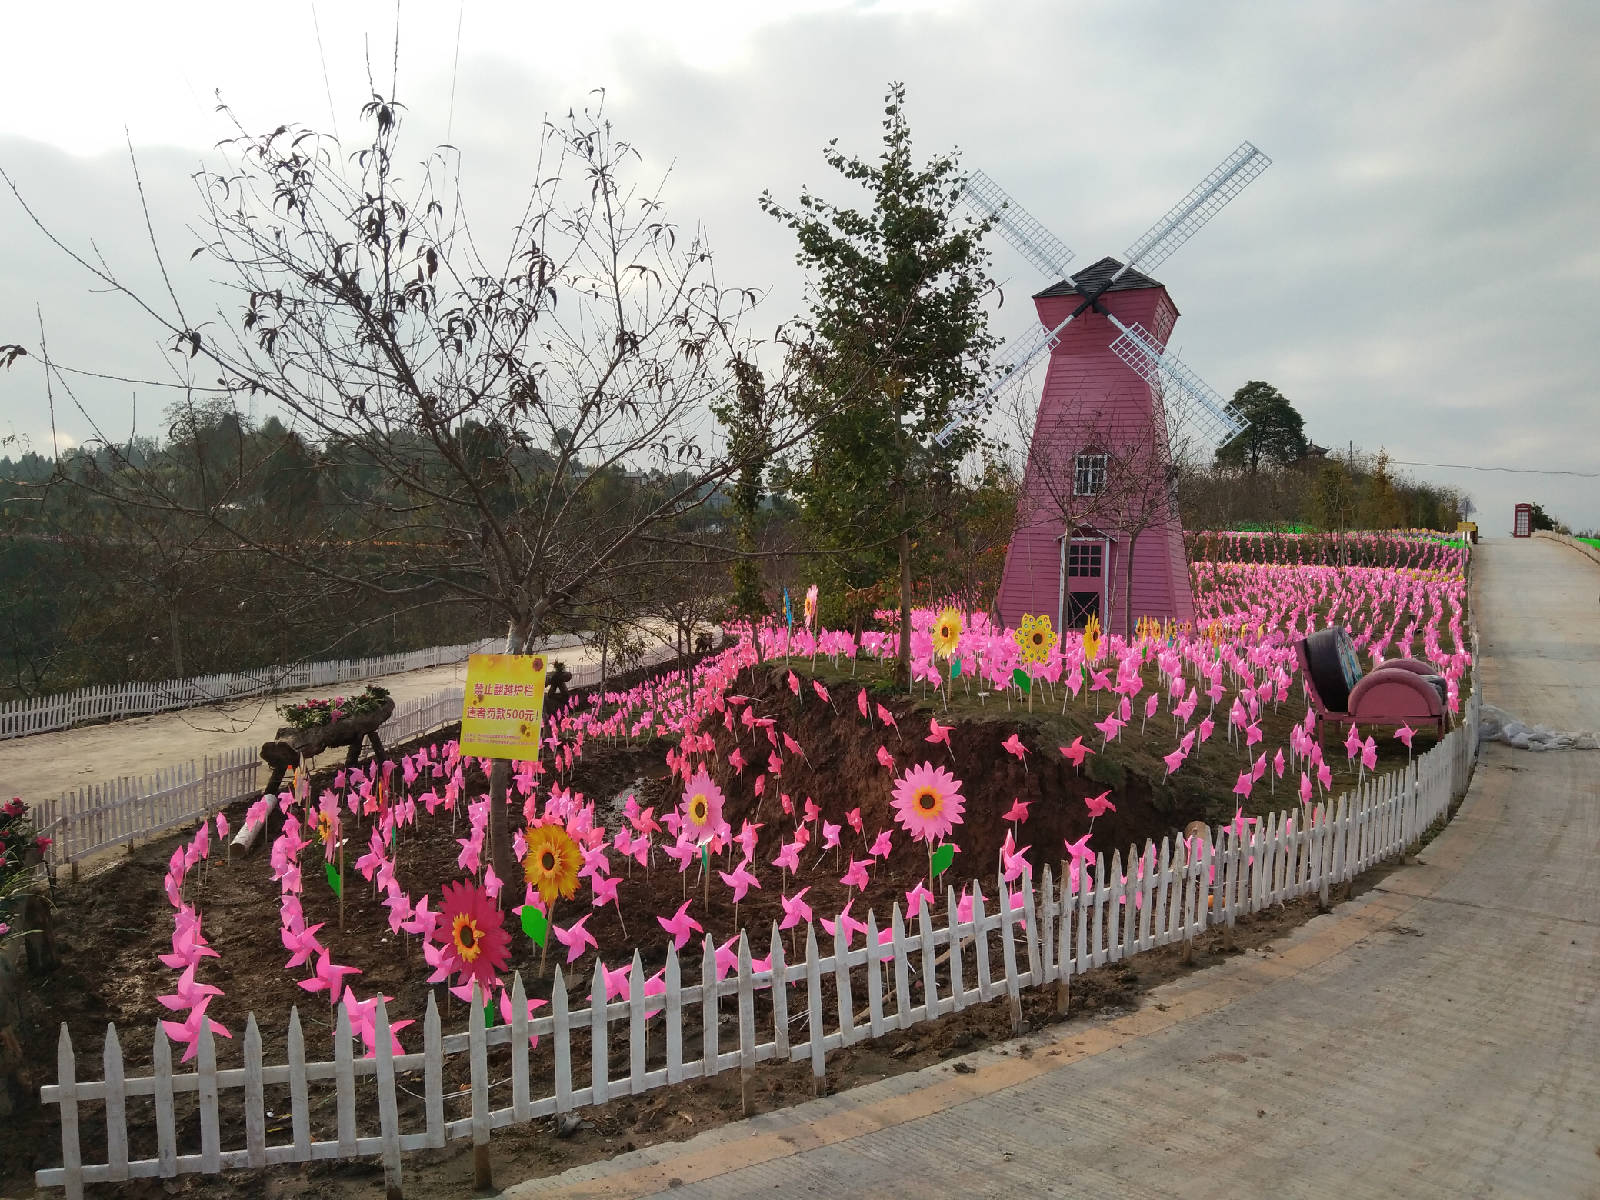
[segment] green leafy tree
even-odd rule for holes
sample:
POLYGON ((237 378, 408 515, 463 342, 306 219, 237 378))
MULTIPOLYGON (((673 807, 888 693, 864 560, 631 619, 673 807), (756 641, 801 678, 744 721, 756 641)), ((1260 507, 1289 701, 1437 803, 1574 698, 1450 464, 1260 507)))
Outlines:
POLYGON ((1303 430, 1303 419, 1291 402, 1269 383, 1252 380, 1239 389, 1227 406, 1227 411, 1248 423, 1248 428, 1217 449, 1216 458, 1219 465, 1244 469, 1254 476, 1263 463, 1286 467, 1304 457, 1308 450, 1308 443, 1303 430))
POLYGON ((758 366, 739 356, 730 365, 735 380, 734 397, 712 406, 714 413, 727 431, 730 456, 740 464, 729 490, 739 556, 732 565, 733 611, 743 618, 757 618, 768 612, 760 563, 755 555, 760 524, 764 474, 768 465, 770 421, 766 409, 772 401, 758 366))
POLYGON ((909 674, 909 622, 914 538, 921 527, 953 516, 939 484, 977 443, 979 434, 967 429, 940 448, 931 439, 983 378, 994 340, 981 301, 993 287, 982 237, 990 225, 959 214, 963 178, 955 153, 940 155, 919 166, 913 159, 903 84, 894 83, 886 95, 882 152, 876 162, 845 154, 831 140, 823 158, 840 177, 867 190, 872 207, 864 211, 835 204, 805 189, 795 209, 763 192, 761 208, 794 231, 811 292, 809 386, 796 397, 803 416, 816 421, 807 460, 791 479, 812 541, 820 553, 817 573, 832 598, 898 577, 901 615, 900 674, 909 674))

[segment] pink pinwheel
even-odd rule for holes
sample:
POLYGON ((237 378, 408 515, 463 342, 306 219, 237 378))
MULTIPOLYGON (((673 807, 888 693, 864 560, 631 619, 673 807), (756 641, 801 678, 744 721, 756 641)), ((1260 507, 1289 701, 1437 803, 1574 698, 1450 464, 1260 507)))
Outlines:
POLYGON ((1088 846, 1091 834, 1086 833, 1075 841, 1065 839, 1065 847, 1075 870, 1080 863, 1092 863, 1095 856, 1093 851, 1088 846))
POLYGON ((1377 746, 1374 738, 1369 735, 1361 746, 1361 763, 1364 770, 1375 770, 1377 765, 1377 746))
POLYGON ((620 877, 610 877, 597 875, 591 878, 592 892, 592 907, 601 907, 607 904, 620 904, 618 897, 618 889, 622 881, 620 877))
POLYGON ((184 906, 175 917, 175 928, 172 938, 172 953, 158 955, 159 960, 170 969, 180 970, 196 962, 202 957, 220 957, 219 953, 208 946, 200 930, 200 919, 184 906), (186 921, 182 917, 185 912, 190 913, 190 919, 186 921))
POLYGON ((1104 742, 1108 742, 1116 737, 1124 723, 1121 719, 1114 714, 1109 714, 1102 720, 1094 723, 1095 727, 1101 731, 1103 735, 1104 742))
POLYGON ((842 933, 845 946, 848 950, 855 932, 865 933, 867 926, 853 917, 850 912, 853 902, 853 898, 839 914, 836 922, 823 917, 821 924, 828 934, 838 937, 842 933))
POLYGON ((1181 745, 1177 748, 1162 757, 1166 767, 1166 772, 1168 776, 1179 769, 1186 757, 1186 752, 1181 745))
POLYGON ((932 905, 934 898, 933 893, 926 887, 924 881, 919 879, 915 886, 906 893, 906 904, 908 914, 913 915, 920 913, 922 905, 926 903, 932 905))
MULTIPOLYGON (((377 996, 361 1003, 356 1000, 353 991, 347 987, 343 995, 343 1004, 350 1018, 352 1032, 360 1036, 364 1044, 366 1057, 376 1057, 376 1018, 377 996)), ((409 1019, 390 1023, 391 1053, 397 1055, 404 1054, 403 1048, 396 1035, 399 1030, 414 1023, 409 1019)), ((383 996, 385 1004, 393 1000, 393 996, 383 996)))
POLYGON ((294 932, 287 928, 280 929, 280 935, 284 948, 290 951, 291 959, 283 965, 285 970, 291 970, 304 965, 315 954, 325 953, 325 949, 316 938, 316 932, 322 928, 324 923, 319 923, 313 926, 294 932))
POLYGON ((230 827, 225 813, 219 811, 216 815, 215 822, 217 833, 218 840, 225 840, 229 837, 230 827))
POLYGON ((610 865, 605 853, 606 848, 603 843, 590 848, 580 848, 580 853, 582 857, 582 865, 577 873, 579 878, 610 873, 610 865))
POLYGON ((1025 846, 1012 852, 1003 849, 1001 853, 1002 873, 1006 882, 1013 882, 1030 868, 1025 857, 1032 847, 1025 846))
POLYGON ((1115 804, 1109 800, 1110 793, 1109 789, 1097 796, 1083 798, 1091 819, 1097 818, 1108 811, 1117 812, 1115 804))
POLYGON ((898 726, 895 718, 892 713, 888 710, 880 703, 876 705, 876 713, 879 721, 895 729, 898 735, 898 726))
POLYGON ((791 928, 803 922, 810 922, 813 916, 812 909, 803 899, 809 890, 809 886, 799 890, 793 897, 780 895, 784 915, 779 924, 780 930, 791 928))
POLYGON ((440 913, 429 908, 431 901, 429 895, 425 895, 413 907, 411 915, 401 926, 403 932, 426 939, 431 938, 440 913))
POLYGON ((824 819, 821 826, 824 850, 838 847, 842 826, 838 824, 829 822, 824 819))
POLYGON ((870 723, 871 719, 866 690, 864 689, 858 692, 857 699, 857 706, 861 716, 870 723))
POLYGON ((1252 793, 1254 780, 1251 770, 1247 770, 1240 773, 1232 793, 1248 798, 1252 793))
POLYGON ((1403 725, 1394 732, 1393 737, 1397 740, 1401 741, 1407 748, 1409 752, 1412 747, 1415 731, 1407 725, 1403 725))
POLYGON ((1302 803, 1311 803, 1313 792, 1313 787, 1309 775, 1303 770, 1300 776, 1299 795, 1302 803))
POLYGON ((1347 754, 1347 760, 1354 760, 1362 751, 1362 741, 1357 727, 1352 724, 1344 744, 1347 754))
POLYGON ((813 690, 823 702, 827 703, 831 702, 828 690, 819 681, 812 681, 813 690))
POLYGON ((738 934, 734 934, 723 943, 714 947, 714 961, 716 977, 719 982, 731 972, 737 969, 739 956, 737 950, 738 934))
POLYGON ((1209 716, 1201 720, 1199 727, 1199 742, 1203 744, 1204 742, 1208 741, 1214 731, 1215 725, 1209 716))
POLYGON ((1061 753, 1073 763, 1075 770, 1081 768, 1084 759, 1095 752, 1092 747, 1083 746, 1081 736, 1075 738, 1071 745, 1059 747, 1061 753))
POLYGON ((787 679, 787 684, 792 693, 797 696, 800 694, 800 682, 794 671, 789 671, 787 679))
POLYGON ((751 887, 760 888, 759 880, 748 868, 748 859, 740 862, 733 872, 718 871, 719 878, 732 890, 734 904, 740 903, 751 887))
POLYGON ((634 839, 631 843, 628 853, 642 868, 647 868, 649 853, 652 846, 652 840, 647 834, 634 839))
POLYGON ((847 870, 839 882, 848 888, 865 889, 869 881, 868 868, 874 860, 870 859, 858 860, 852 858, 847 870))
POLYGON ((772 861, 772 865, 779 866, 781 870, 792 872, 799 872, 799 860, 798 855, 802 844, 797 841, 782 843, 778 856, 772 861))
POLYGON ((158 1002, 168 1009, 174 1011, 182 1011, 203 1003, 208 997, 223 994, 222 989, 213 985, 197 983, 194 976, 195 964, 191 964, 183 970, 176 986, 175 994, 157 996, 158 1002))
POLYGON ((733 843, 740 846, 746 859, 752 858, 756 848, 758 832, 763 823, 753 823, 747 819, 742 824, 740 832, 732 839, 733 843))
POLYGON ((329 992, 330 1004, 337 1004, 344 988, 344 980, 347 975, 360 974, 361 970, 357 968, 336 965, 329 954, 323 953, 318 959, 314 967, 314 972, 311 978, 299 981, 299 986, 308 991, 314 993, 325 990, 329 992))
POLYGON ((953 752, 950 741, 950 735, 953 725, 941 725, 935 717, 930 717, 930 731, 925 740, 930 743, 937 744, 943 744, 953 752))
POLYGON ((859 835, 863 834, 864 830, 861 810, 859 806, 850 811, 846 816, 847 822, 854 831, 859 835))
POLYGON ((728 757, 729 764, 734 768, 736 774, 741 774, 746 764, 746 761, 740 749, 737 746, 728 757))
POLYGON ((688 916, 687 911, 692 901, 686 900, 679 908, 673 917, 669 919, 657 916, 657 921, 668 934, 672 936, 675 949, 682 950, 692 932, 703 932, 703 927, 691 917, 688 916))
POLYGON ((1002 744, 1003 749, 1025 764, 1026 756, 1028 752, 1017 734, 1013 733, 1002 744))
MULTIPOLYGON (((503 1023, 509 1026, 512 1022, 513 1012, 511 995, 509 989, 502 987, 499 992, 498 1007, 503 1023)), ((526 1004, 526 1013, 528 1020, 532 1020, 536 1010, 545 1006, 547 1002, 541 999, 527 999, 526 1004)), ((538 1041, 537 1035, 530 1034, 530 1046, 536 1046, 538 1041)))
POLYGON ((892 833, 888 830, 883 830, 877 836, 868 849, 868 853, 874 858, 886 858, 892 850, 892 833))
POLYGON ((586 947, 598 949, 598 943, 586 927, 586 922, 590 914, 585 915, 564 929, 552 922, 549 932, 567 948, 566 962, 570 965, 582 956, 586 947))
POLYGON ((886 746, 880 745, 876 753, 877 761, 887 770, 893 771, 895 766, 893 755, 887 750, 886 746))
POLYGON ((192 1008, 183 1022, 161 1021, 162 1026, 170 1040, 186 1045, 186 1049, 180 1061, 186 1062, 193 1058, 198 1050, 198 1040, 202 1027, 208 1028, 213 1034, 232 1039, 232 1035, 224 1026, 206 1016, 206 1010, 210 999, 208 995, 192 1008))
POLYGON ((1018 798, 1014 797, 1013 805, 1003 814, 1002 819, 1008 822, 1017 823, 1028 820, 1029 802, 1022 801, 1018 798))
POLYGON ((820 807, 816 804, 812 798, 808 796, 805 801, 803 811, 803 820, 806 825, 815 824, 820 814, 820 807))
POLYGON ((1281 746, 1277 750, 1271 763, 1275 778, 1281 778, 1285 775, 1286 764, 1281 746))
POLYGON ((603 962, 599 963, 603 978, 607 1002, 628 996, 628 979, 632 963, 626 963, 614 970, 605 966, 603 962))

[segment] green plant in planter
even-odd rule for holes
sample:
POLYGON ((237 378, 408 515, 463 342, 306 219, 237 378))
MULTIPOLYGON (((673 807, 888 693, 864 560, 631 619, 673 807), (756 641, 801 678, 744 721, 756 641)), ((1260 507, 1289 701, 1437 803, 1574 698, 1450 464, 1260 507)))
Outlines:
POLYGON ((362 693, 352 697, 316 698, 292 705, 280 706, 278 711, 291 726, 297 729, 311 729, 380 709, 390 697, 388 690, 380 686, 368 684, 362 693))

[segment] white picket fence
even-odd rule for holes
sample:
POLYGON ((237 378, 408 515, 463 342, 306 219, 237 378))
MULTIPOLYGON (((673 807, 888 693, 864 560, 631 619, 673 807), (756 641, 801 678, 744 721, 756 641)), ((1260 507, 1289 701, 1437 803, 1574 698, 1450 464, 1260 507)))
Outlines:
POLYGON ((926 905, 909 924, 895 905, 882 943, 877 918, 869 913, 864 944, 836 938, 825 955, 808 925, 803 956, 789 963, 783 935, 772 926, 765 969, 755 970, 748 934, 740 937, 737 970, 718 981, 712 942, 705 942, 697 982, 687 982, 678 955, 668 948, 661 994, 646 997, 644 966, 635 952, 626 999, 600 1004, 584 998, 606 995, 601 967, 572 994, 558 969, 547 1014, 529 1019, 520 974, 513 980, 512 1022, 486 1028, 482 1005, 469 1005, 467 1032, 445 1036, 431 995, 419 1052, 393 1055, 383 1006, 376 1008, 376 1057, 356 1058, 347 1012, 339 1008, 331 1061, 309 1061, 298 1011, 289 1014, 286 1063, 267 1065, 253 1012, 241 1038, 243 1066, 220 1069, 209 1030, 200 1037, 195 1071, 174 1074, 170 1044, 157 1026, 151 1075, 128 1078, 114 1027, 107 1029, 101 1081, 82 1081, 65 1023, 58 1046, 59 1084, 42 1088, 42 1100, 60 1106, 63 1166, 37 1171, 35 1183, 81 1197, 84 1184, 379 1155, 391 1197, 400 1194, 403 1152, 465 1141, 486 1149, 491 1130, 737 1069, 745 1083, 756 1064, 767 1060, 807 1062, 820 1082, 828 1052, 1000 997, 1007 998, 1014 1025, 1021 1026, 1021 989, 1056 986, 1059 1006, 1074 975, 1156 947, 1186 940, 1277 903, 1338 885, 1413 845, 1463 791, 1477 751, 1478 700, 1470 699, 1463 725, 1411 766, 1368 781, 1311 824, 1306 811, 1274 813, 1243 837, 1218 829, 1192 858, 1167 841, 1096 863, 1092 881, 1075 891, 1045 869, 1038 889, 1026 875, 1015 892, 1000 879, 994 912, 977 893, 970 920, 960 921, 954 888, 946 892, 944 924, 936 926, 926 905), (126 1126, 129 1104, 153 1103, 156 1131, 153 1157, 134 1157, 126 1126), (106 1162, 84 1164, 80 1136, 86 1103, 105 1124, 106 1162), (286 1139, 268 1140, 268 1088, 276 1111, 289 1113, 286 1139), (536 1079, 529 1063, 536 1037, 552 1048, 536 1079), (223 1146, 224 1119, 239 1135, 223 1146))
MULTIPOLYGON (((296 664, 184 679, 87 688, 68 693, 0 703, 0 739, 70 728, 81 723, 157 713, 259 695, 341 684, 463 661, 471 654, 498 651, 504 639, 493 638, 469 644, 442 646, 375 657, 296 664)), ((582 643, 582 637, 568 635, 545 640, 545 649, 556 649, 582 643)))
MULTIPOLYGON (((33 818, 37 831, 54 839, 47 856, 56 867, 71 866, 97 854, 156 836, 256 794, 261 786, 259 747, 240 746, 198 763, 192 761, 159 770, 152 775, 122 778, 65 792, 61 796, 34 803, 33 818)), ((464 688, 445 689, 399 704, 379 733, 386 744, 400 745, 461 718, 464 688)), ((586 665, 573 670, 572 689, 590 686, 600 681, 599 665, 586 665)), ((671 648, 660 647, 646 653, 644 665, 657 665, 672 657, 671 648)), ((553 639, 543 645, 549 651, 566 643, 553 639)))

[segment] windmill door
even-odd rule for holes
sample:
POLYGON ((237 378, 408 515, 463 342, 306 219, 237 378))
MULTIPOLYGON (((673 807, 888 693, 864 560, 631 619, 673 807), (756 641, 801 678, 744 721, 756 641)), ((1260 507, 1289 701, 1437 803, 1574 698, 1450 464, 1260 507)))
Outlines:
POLYGON ((1066 544, 1065 583, 1060 624, 1063 628, 1082 629, 1091 616, 1097 617, 1103 626, 1106 618, 1103 610, 1107 564, 1107 539, 1097 538, 1071 538, 1066 544))

